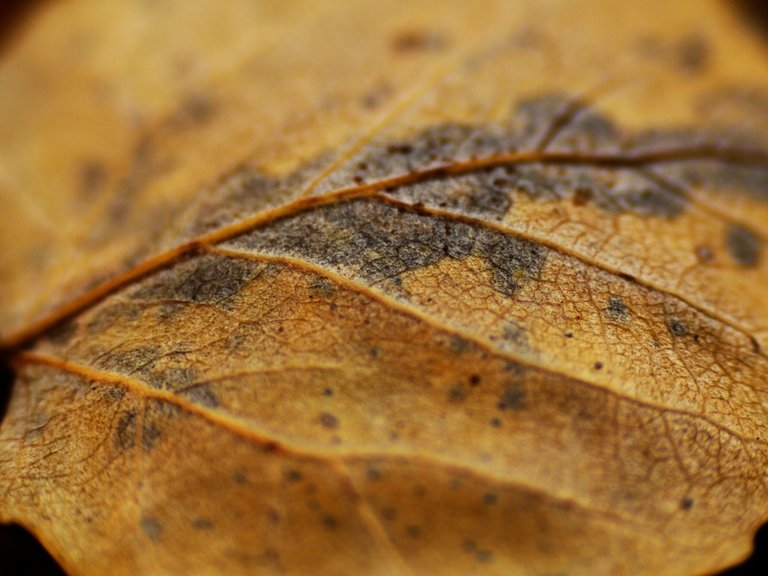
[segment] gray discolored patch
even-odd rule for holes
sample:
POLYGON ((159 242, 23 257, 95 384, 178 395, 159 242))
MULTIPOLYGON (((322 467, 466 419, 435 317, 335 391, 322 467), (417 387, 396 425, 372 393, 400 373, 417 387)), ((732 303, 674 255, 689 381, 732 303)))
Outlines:
MULTIPOLYGON (((193 385, 200 378, 199 373, 194 367, 180 366, 172 366, 159 369, 154 369, 151 364, 143 369, 136 369, 139 367, 134 367, 134 372, 142 377, 148 384, 158 389, 171 390, 183 390, 193 385)), ((178 351, 172 351, 166 355, 173 357, 178 351)))
POLYGON ((110 350, 107 354, 102 355, 95 363, 98 368, 126 374, 131 374, 136 371, 139 366, 145 369, 151 369, 152 365, 162 356, 162 351, 155 347, 151 346, 138 346, 134 348, 110 350))
POLYGON ((143 427, 141 441, 143 449, 148 452, 152 450, 159 439, 161 438, 162 434, 161 430, 157 422, 153 420, 148 420, 145 418, 144 426, 143 427))
POLYGON ((527 395, 525 390, 520 383, 510 383, 505 388, 502 393, 497 406, 498 410, 508 410, 517 411, 525 409, 527 404, 527 395))
POLYGON ((527 347, 528 343, 527 332, 525 328, 519 324, 512 321, 508 320, 503 323, 502 336, 503 340, 521 347, 527 347))
POLYGON ((175 300, 211 304, 227 309, 232 308, 232 301, 246 285, 258 276, 264 267, 258 263, 216 255, 204 255, 197 258, 187 260, 166 273, 160 274, 131 294, 131 299, 142 300, 175 300))
POLYGON ((114 435, 114 441, 116 448, 120 451, 125 451, 134 447, 136 438, 136 419, 137 415, 136 411, 132 410, 122 414, 118 420, 114 435))
POLYGON ((421 203, 429 206, 498 220, 503 218, 512 208, 515 196, 522 195, 532 201, 545 202, 569 200, 576 206, 591 206, 609 214, 633 213, 642 216, 652 216, 672 219, 683 213, 687 207, 687 200, 658 183, 632 170, 563 165, 532 164, 528 165, 501 166, 479 172, 448 177, 444 176, 396 188, 387 193, 410 203, 421 203))
POLYGON ((510 132, 516 135, 515 140, 519 141, 521 149, 531 149, 544 144, 546 149, 564 150, 603 150, 616 148, 619 131, 611 119, 590 108, 587 103, 563 93, 539 94, 522 100, 516 104, 507 127, 510 132))
POLYGON ((309 285, 310 290, 315 294, 325 299, 332 299, 338 289, 335 283, 325 278, 317 276, 312 279, 309 285))
POLYGON ((432 215, 423 214, 375 200, 359 199, 314 209, 279 220, 269 227, 233 240, 236 247, 304 258, 332 268, 341 268, 360 277, 370 284, 387 284, 397 287, 399 275, 434 264, 444 258, 458 259, 473 255, 484 259, 492 275, 494 289, 506 295, 511 295, 528 282, 538 277, 550 250, 538 244, 480 226, 432 215))
POLYGON ((219 407, 220 403, 219 397, 212 388, 210 383, 204 382, 196 383, 180 390, 179 394, 194 403, 209 408, 215 408, 219 407))
POLYGON ((142 516, 140 520, 140 527, 142 531, 151 541, 156 542, 160 537, 162 533, 162 526, 158 520, 154 517, 142 516))

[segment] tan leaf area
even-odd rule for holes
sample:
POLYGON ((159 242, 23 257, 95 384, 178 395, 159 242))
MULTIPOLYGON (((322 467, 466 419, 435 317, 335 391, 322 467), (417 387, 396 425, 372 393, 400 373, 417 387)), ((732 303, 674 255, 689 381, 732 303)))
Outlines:
POLYGON ((512 1, 160 2, 76 0, 46 5, 0 60, 0 346, 16 375, 0 425, 0 520, 27 526, 71 574, 709 574, 747 555, 755 529, 768 518, 768 255, 768 49, 726 2, 512 1))

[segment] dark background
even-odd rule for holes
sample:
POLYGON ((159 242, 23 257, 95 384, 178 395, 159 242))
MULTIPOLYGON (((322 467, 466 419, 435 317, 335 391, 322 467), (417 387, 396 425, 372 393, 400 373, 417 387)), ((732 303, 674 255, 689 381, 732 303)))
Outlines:
MULTIPOLYGON (((36 539, 33 535, 18 525, 0 525, 0 576, 63 576, 64 572, 36 539)), ((0 58, 7 47, 29 22, 36 10, 42 6, 59 0, 0 0, 0 58)), ((755 576, 765 574, 764 566, 768 565, 768 523, 757 532, 755 539, 755 551, 747 561, 740 565, 720 573, 720 576, 755 576)), ((768 0, 734 0, 733 4, 736 9, 740 10, 749 28, 768 39, 768 0)), ((4 359, 0 357, 0 423, 4 415, 8 394, 13 381, 11 372, 4 359)))

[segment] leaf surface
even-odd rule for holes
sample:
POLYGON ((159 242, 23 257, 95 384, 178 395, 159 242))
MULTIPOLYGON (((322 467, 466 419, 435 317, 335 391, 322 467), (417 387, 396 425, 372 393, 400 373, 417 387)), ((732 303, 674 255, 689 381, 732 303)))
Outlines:
POLYGON ((768 262, 768 73, 766 49, 724 2, 450 2, 180 2, 145 3, 78 0, 49 6, 0 61, 0 202, 8 220, 0 231, 0 342, 17 374, 0 428, 0 521, 27 525, 72 574, 133 573, 396 574, 690 574, 716 571, 746 556, 755 528, 767 518, 768 262))

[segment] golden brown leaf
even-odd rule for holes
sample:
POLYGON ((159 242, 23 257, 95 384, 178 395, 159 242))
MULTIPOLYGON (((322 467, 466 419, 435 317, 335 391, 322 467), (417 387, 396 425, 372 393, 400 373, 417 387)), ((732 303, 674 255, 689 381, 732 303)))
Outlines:
POLYGON ((725 1, 623 3, 618 1, 348 2, 108 2, 77 0, 49 5, 0 61, 0 205, 6 218, 1 234, 0 341, 16 372, 7 413, 0 425, 0 520, 28 526, 72 574, 264 573, 276 574, 688 574, 716 571, 746 556, 755 528, 768 517, 768 356, 768 256, 768 73, 766 48, 725 1))

